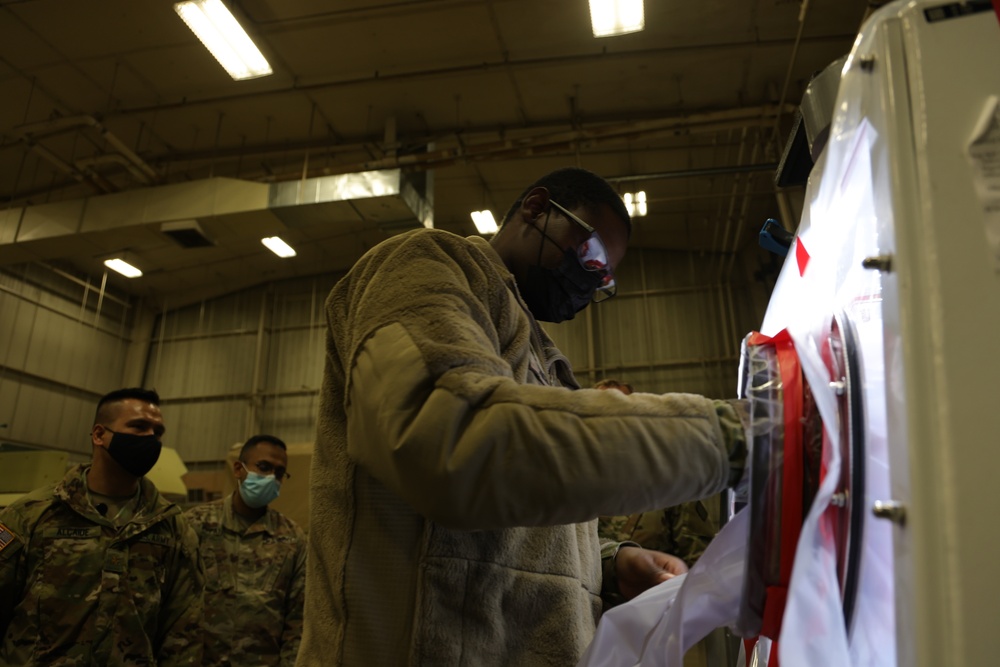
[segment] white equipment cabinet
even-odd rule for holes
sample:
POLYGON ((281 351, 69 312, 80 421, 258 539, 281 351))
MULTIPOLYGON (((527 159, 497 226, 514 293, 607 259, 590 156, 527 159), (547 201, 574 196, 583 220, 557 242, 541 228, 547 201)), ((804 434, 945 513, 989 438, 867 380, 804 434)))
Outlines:
POLYGON ((810 175, 805 212, 796 240, 810 255, 802 272, 803 254, 793 245, 772 298, 762 331, 768 335, 788 327, 798 347, 814 346, 832 314, 845 311, 858 330, 865 409, 867 459, 865 545, 857 612, 850 630, 851 664, 938 666, 993 665, 1000 659, 996 641, 1000 626, 1000 532, 992 517, 1000 462, 1000 165, 1000 18, 990 3, 894 2, 875 13, 863 28, 843 69, 828 144, 810 175))

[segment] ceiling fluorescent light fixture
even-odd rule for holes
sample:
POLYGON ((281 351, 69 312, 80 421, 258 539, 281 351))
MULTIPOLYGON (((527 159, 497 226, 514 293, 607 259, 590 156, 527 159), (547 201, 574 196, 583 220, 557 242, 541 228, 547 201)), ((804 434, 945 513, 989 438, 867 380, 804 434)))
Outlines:
POLYGON ((647 207, 646 194, 643 190, 636 193, 625 193, 623 197, 626 208, 630 216, 636 216, 641 217, 647 214, 647 207))
POLYGON ((142 276, 142 271, 139 269, 120 258, 112 258, 104 261, 104 265, 128 278, 134 278, 142 276))
POLYGON ((296 251, 279 237, 275 236, 261 239, 262 244, 266 246, 266 247, 279 257, 284 258, 296 256, 296 251))
POLYGON ((235 18, 220 0, 191 0, 174 4, 174 9, 234 80, 250 79, 272 74, 272 69, 262 54, 235 18))
POLYGON ((641 31, 644 29, 644 15, 643 0, 589 0, 593 34, 597 37, 613 36, 641 31))
POLYGON ((483 210, 481 211, 472 211, 471 216, 477 230, 481 234, 495 234, 498 230, 498 226, 490 210, 483 210))

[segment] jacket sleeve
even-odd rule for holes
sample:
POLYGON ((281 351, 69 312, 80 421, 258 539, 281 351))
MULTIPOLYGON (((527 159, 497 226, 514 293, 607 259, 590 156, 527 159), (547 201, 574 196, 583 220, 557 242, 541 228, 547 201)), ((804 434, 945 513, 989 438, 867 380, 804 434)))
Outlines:
POLYGON ((201 624, 205 578, 198 550, 198 538, 185 517, 175 517, 178 542, 168 574, 167 588, 163 595, 160 616, 160 627, 157 639, 157 664, 166 667, 181 665, 202 665, 204 646, 201 624))
POLYGON ((352 459, 424 516, 455 528, 482 529, 571 523, 667 506, 723 490, 731 473, 728 449, 713 402, 700 396, 636 394, 627 397, 619 393, 532 385, 514 377, 509 355, 529 346, 527 338, 519 348, 508 341, 537 325, 524 313, 512 291, 466 250, 426 243, 405 255, 400 250, 372 266, 364 267, 354 280, 341 310, 332 295, 327 315, 345 366, 348 452, 352 459))
POLYGON ((305 589, 307 543, 304 534, 302 534, 295 555, 295 567, 290 588, 287 594, 283 629, 281 639, 281 649, 280 664, 284 667, 293 667, 295 663, 302 637, 305 589))
POLYGON ((26 575, 25 565, 26 548, 23 522, 11 510, 0 511, 0 637, 6 637, 8 628, 12 620, 15 609, 22 596, 26 575))

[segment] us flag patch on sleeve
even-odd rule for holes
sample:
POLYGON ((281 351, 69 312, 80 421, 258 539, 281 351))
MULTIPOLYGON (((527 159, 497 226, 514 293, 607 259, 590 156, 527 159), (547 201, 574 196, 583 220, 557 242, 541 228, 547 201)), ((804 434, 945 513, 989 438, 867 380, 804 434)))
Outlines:
POLYGON ((0 552, 1 552, 16 539, 16 535, 8 528, 4 524, 0 523, 0 552))

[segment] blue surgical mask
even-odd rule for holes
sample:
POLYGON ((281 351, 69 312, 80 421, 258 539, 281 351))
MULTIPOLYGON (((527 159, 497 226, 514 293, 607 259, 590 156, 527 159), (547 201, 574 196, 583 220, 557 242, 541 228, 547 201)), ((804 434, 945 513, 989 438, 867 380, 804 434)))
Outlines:
POLYGON ((274 475, 262 475, 248 470, 245 464, 240 463, 248 473, 246 478, 240 483, 239 492, 241 497, 248 506, 255 509, 264 507, 279 497, 280 489, 280 483, 274 475))

